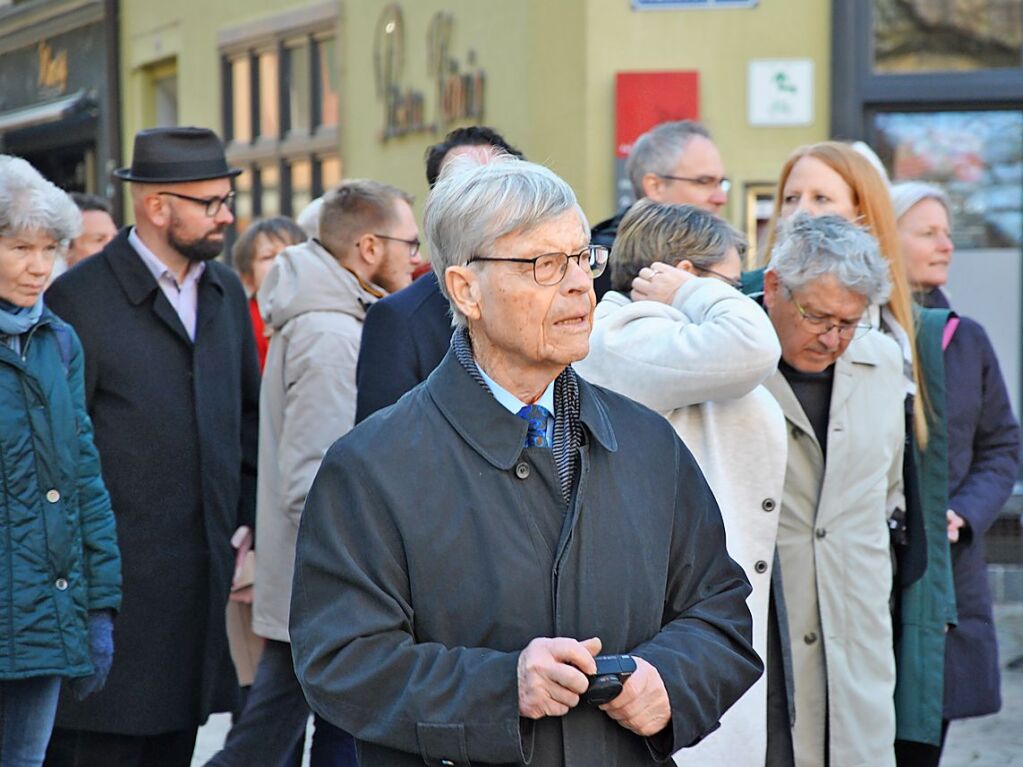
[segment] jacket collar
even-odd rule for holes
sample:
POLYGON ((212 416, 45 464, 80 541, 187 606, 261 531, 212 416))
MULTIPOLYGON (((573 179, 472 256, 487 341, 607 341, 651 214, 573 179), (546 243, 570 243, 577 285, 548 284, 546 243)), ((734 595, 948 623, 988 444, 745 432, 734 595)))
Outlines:
MULTIPOLYGON (((879 360, 875 334, 879 332, 873 329, 863 338, 853 342, 836 361, 834 375, 829 413, 833 414, 846 402, 862 380, 857 368, 877 366, 879 360)), ((781 371, 776 371, 765 383, 766 387, 779 403, 788 421, 804 432, 817 444, 816 434, 796 396, 781 371)))
MULTIPOLYGON (((467 444, 498 469, 506 470, 515 465, 522 452, 528 426, 526 421, 509 412, 487 391, 471 378, 450 349, 438 366, 428 378, 425 385, 427 392, 444 417, 467 444)), ((617 450, 617 442, 605 408, 594 388, 579 377, 580 418, 587 433, 611 453, 617 450)))
MULTIPOLYGON (((192 344, 177 314, 164 295, 152 273, 127 239, 131 229, 125 226, 105 249, 104 254, 110 267, 130 303, 136 306, 140 305, 156 291, 156 297, 152 304, 154 313, 177 335, 188 344, 192 344)), ((211 261, 204 271, 198 286, 198 298, 196 336, 198 340, 202 328, 216 315, 224 292, 224 283, 211 261)))

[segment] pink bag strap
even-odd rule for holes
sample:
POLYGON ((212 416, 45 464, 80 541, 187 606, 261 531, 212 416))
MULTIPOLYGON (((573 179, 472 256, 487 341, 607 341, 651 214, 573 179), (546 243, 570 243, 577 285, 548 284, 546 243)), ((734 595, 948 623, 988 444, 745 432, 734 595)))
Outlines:
POLYGON ((942 350, 945 351, 948 347, 958 326, 960 321, 958 317, 954 316, 950 316, 944 328, 942 342, 942 350))

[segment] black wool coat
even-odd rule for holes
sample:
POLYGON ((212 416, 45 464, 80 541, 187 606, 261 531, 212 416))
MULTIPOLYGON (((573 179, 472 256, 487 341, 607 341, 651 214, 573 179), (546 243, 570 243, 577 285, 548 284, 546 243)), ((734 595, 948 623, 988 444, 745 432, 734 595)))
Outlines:
POLYGON ((528 426, 472 380, 450 351, 427 381, 341 438, 328 452, 310 492, 300 525, 290 627, 296 670, 312 709, 357 737, 361 767, 414 765, 529 764, 533 767, 622 767, 670 761, 670 751, 693 743, 715 727, 721 714, 760 676, 762 665, 751 645, 751 617, 744 600, 751 590, 741 568, 727 555, 719 509, 695 461, 666 420, 634 402, 580 380, 581 420, 585 429, 574 501, 566 508, 550 449, 522 447, 528 426), (562 716, 527 721, 519 717, 516 671, 519 653, 533 638, 558 636, 602 639, 604 653, 636 653, 658 669, 671 700, 672 722, 660 735, 645 740, 622 727, 597 708, 583 705, 562 716))
POLYGON ((229 539, 239 524, 253 524, 258 426, 259 370, 245 295, 238 278, 224 265, 211 260, 199 282, 196 339, 193 343, 153 276, 129 243, 126 228, 101 252, 58 278, 45 295, 47 306, 75 328, 84 346, 86 401, 116 518, 123 563, 123 604, 114 627, 114 663, 104 690, 80 703, 62 694, 56 725, 60 727, 135 735, 157 734, 197 726, 212 712, 231 709, 236 701, 237 682, 227 647, 224 612, 233 572, 234 553, 229 539))

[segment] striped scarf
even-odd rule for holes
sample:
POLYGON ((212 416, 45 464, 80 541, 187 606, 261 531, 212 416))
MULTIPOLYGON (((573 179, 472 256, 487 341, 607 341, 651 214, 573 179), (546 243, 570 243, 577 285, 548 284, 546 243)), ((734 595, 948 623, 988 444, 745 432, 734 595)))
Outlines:
MULTIPOLYGON (((578 449, 582 441, 582 430, 578 381, 574 371, 569 365, 559 375, 555 382, 554 397, 556 413, 552 449, 563 497, 566 504, 570 503, 578 460, 578 449)), ((455 329, 451 344, 457 360, 473 380, 490 393, 490 389, 482 377, 473 356, 471 342, 467 328, 462 327, 455 329)))

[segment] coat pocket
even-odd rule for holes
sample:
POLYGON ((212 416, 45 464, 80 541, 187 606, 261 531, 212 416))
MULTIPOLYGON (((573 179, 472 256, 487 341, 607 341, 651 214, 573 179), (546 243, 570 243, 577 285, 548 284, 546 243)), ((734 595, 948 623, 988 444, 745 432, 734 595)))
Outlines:
POLYGON ((433 724, 419 722, 417 726, 417 736, 421 754, 425 764, 431 767, 466 767, 471 765, 467 752, 464 724, 433 724))

